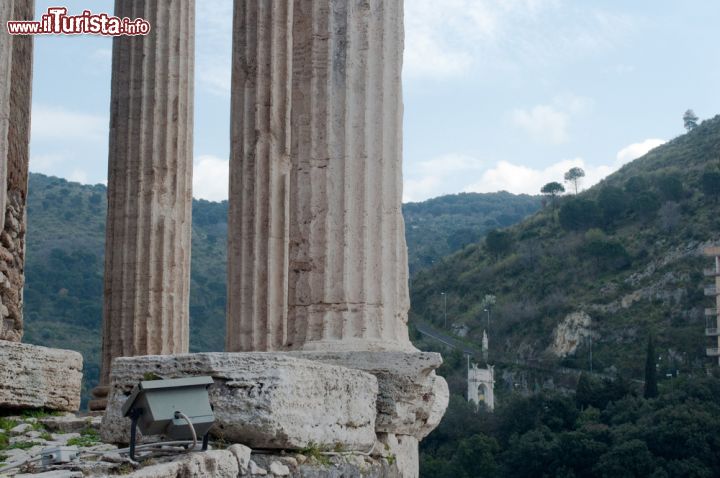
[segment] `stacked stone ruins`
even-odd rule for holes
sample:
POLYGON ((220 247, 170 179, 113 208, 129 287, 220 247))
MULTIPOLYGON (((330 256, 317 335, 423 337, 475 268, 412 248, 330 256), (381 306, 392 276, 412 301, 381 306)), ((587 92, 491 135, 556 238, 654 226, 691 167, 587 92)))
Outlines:
POLYGON ((34 17, 34 0, 3 0, 0 4, 0 114, 0 222, 3 226, 0 236, 0 409, 44 408, 72 411, 79 409, 82 372, 82 356, 76 352, 52 349, 20 343, 23 336, 23 299, 28 171, 29 155, 33 42, 31 37, 10 36, 5 29, 7 20, 28 20, 34 17))
MULTIPOLYGON (((443 363, 439 354, 418 352, 410 343, 407 324, 409 304, 407 255, 402 214, 402 118, 403 0, 234 0, 226 353, 188 354, 193 121, 194 0, 115 0, 116 16, 147 19, 153 27, 149 36, 115 37, 113 47, 102 371, 90 408, 106 409, 101 434, 107 442, 126 443, 129 424, 119 410, 132 387, 150 371, 165 379, 195 374, 213 376, 210 394, 217 420, 213 435, 244 445, 277 451, 317 447, 323 450, 342 450, 384 461, 376 476, 418 477, 418 443, 437 426, 448 404, 448 384, 434 372, 443 363)), ((0 179, 6 182, 5 229, 0 238, 4 283, 0 285, 2 319, 0 339, 18 341, 22 335, 21 284, 11 280, 16 271, 21 282, 29 111, 30 38, 8 45, 9 35, 0 35, 0 133, 10 141, 0 143, 4 160, 0 179), (3 289, 9 281, 14 296, 3 289), (25 103, 6 108, 7 101, 25 103)), ((24 5, 32 17, 32 0, 16 0, 0 5, 0 19, 17 18, 24 5)))

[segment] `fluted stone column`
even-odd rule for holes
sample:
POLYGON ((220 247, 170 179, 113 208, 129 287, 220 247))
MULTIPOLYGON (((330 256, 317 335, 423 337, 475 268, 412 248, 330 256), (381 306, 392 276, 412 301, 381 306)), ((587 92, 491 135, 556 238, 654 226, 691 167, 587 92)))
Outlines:
POLYGON ((292 2, 268 0, 235 0, 234 5, 230 178, 228 236, 228 287, 226 351, 269 351, 284 348, 287 338, 288 256, 289 227, 288 204, 291 91, 292 2))
POLYGON ((290 245, 288 333, 287 347, 294 349, 328 351, 371 350, 413 350, 408 338, 407 317, 409 306, 407 253, 401 209, 402 189, 402 106, 401 75, 404 36, 402 0, 294 0, 292 120, 292 171, 290 181, 290 245))
POLYGON ((27 191, 30 132, 33 43, 33 36, 12 36, 7 33, 6 20, 32 20, 34 16, 34 0, 3 0, 0 4, 0 224, 2 228, 0 235, 0 340, 20 341, 23 334, 23 298, 27 191))
POLYGON ((119 356, 186 353, 189 345, 189 299, 192 187, 192 148, 194 53, 194 0, 115 0, 115 16, 134 18, 142 17, 150 22, 152 29, 148 36, 115 37, 113 45, 107 224, 101 385, 107 385, 112 359, 119 356))
MULTIPOLYGON (((12 53, 13 37, 7 33, 6 28, 0 28, 0 185, 5 185, 7 176, 8 130, 10 115, 10 100, 12 61, 12 53)), ((14 1, 10 0, 5 2, 0 2, 0 26, 6 25, 8 20, 13 20, 13 11, 14 1)), ((5 209, 6 199, 5 194, 0 194, 0 224, 4 224, 5 209)), ((2 324, 0 324, 0 330, 2 330, 2 324)))

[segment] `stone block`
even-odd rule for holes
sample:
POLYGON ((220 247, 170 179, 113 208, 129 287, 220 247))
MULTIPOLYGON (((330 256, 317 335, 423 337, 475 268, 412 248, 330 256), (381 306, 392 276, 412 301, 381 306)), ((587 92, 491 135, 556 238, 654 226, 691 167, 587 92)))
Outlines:
POLYGON ((67 414, 60 416, 53 416, 42 418, 38 421, 50 432, 57 433, 71 433, 80 432, 89 428, 99 431, 102 417, 100 416, 67 414))
POLYGON ((415 353, 397 352, 288 352, 291 356, 337 365, 370 373, 377 377, 379 388, 376 427, 377 432, 413 436, 420 441, 437 427, 445 412, 449 399, 449 391, 446 381, 433 372, 442 364, 442 356, 437 353, 419 352, 415 353))
POLYGON ((337 446, 350 451, 368 451, 375 441, 376 400, 378 389, 377 380, 373 375, 357 370, 352 370, 329 364, 292 357, 281 353, 205 353, 168 356, 153 356, 118 358, 113 362, 111 390, 102 428, 102 436, 105 441, 117 443, 128 443, 130 420, 121 417, 121 407, 131 390, 148 372, 163 378, 176 378, 186 376, 211 376, 215 380, 208 393, 217 419, 211 434, 231 442, 238 442, 254 448, 277 449, 301 449, 311 444, 332 449, 337 446))
POLYGON ((237 478, 240 472, 237 460, 234 454, 227 450, 214 450, 214 451, 191 453, 170 462, 149 466, 136 471, 127 476, 134 478, 179 478, 194 477, 237 478))
POLYGON ((0 340, 0 410, 16 410, 38 408, 61 411, 77 411, 80 405, 81 383, 83 362, 81 354, 73 351, 47 348, 33 345, 4 341, 0 340))
POLYGON ((380 449, 380 455, 390 459, 396 466, 402 478, 419 478, 419 443, 417 438, 411 436, 388 434, 379 434, 378 438, 379 444, 374 450, 380 449))

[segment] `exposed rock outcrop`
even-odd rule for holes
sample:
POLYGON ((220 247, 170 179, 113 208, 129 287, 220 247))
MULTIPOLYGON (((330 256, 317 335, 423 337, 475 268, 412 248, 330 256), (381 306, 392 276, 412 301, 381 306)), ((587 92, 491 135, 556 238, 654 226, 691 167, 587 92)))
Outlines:
POLYGON ((577 349, 587 338, 592 336, 593 333, 591 329, 592 323, 592 318, 586 313, 581 311, 568 314, 556 327, 553 334, 553 341, 549 348, 550 352, 558 357, 565 357, 575 353, 577 349))

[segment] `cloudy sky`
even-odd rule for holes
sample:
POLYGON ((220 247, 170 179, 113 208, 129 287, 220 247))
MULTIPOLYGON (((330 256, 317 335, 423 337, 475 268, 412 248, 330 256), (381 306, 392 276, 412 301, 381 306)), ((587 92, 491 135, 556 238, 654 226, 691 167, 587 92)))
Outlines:
MULTIPOLYGON (((581 166, 588 172, 584 186, 588 186, 650 149, 682 133, 682 113, 690 107, 703 119, 720 113, 720 28, 720 3, 716 0, 650 0, 629 2, 621 0, 406 0, 406 51, 404 71, 405 104, 404 167, 406 201, 418 201, 448 193, 506 191, 536 194, 545 182, 559 180, 571 166, 581 166)), ((36 41, 31 156, 30 170, 86 183, 106 181, 111 52, 111 40, 102 37, 37 37, 36 41)), ((227 197, 232 0, 197 0, 196 29, 196 91, 194 196, 217 201, 227 197)), ((62 2, 73 14, 89 8, 96 13, 113 11, 112 0, 67 0, 62 2)), ((36 0, 38 15, 59 3, 54 0, 36 0)))

